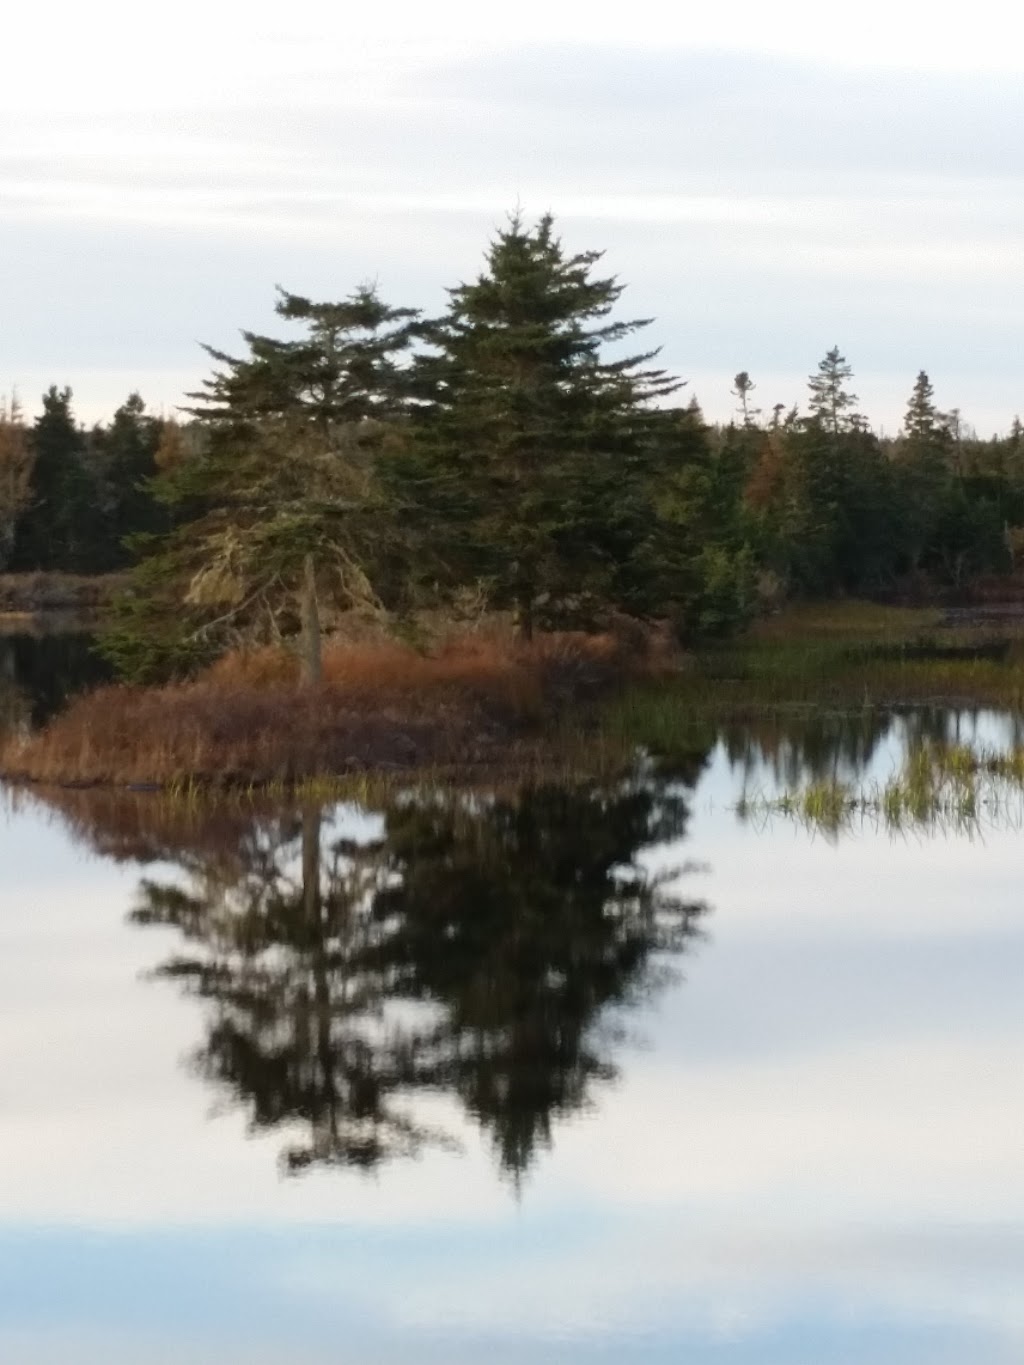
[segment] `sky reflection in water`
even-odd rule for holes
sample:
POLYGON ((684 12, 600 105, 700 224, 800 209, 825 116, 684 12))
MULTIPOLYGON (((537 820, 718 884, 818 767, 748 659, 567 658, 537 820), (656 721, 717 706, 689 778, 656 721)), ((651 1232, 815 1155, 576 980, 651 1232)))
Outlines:
MULTIPOLYGON (((0 1354, 18 1362, 227 1361, 290 1362, 681 1360, 718 1362, 1013 1361, 1024 1355, 1024 1202, 1019 834, 991 829, 976 841, 860 833, 832 844, 784 822, 763 832, 734 818, 738 791, 807 772, 886 775, 906 734, 953 723, 920 715, 890 726, 817 722, 800 732, 726 735, 689 783, 638 782, 617 792, 537 790, 518 799, 435 796, 376 811, 221 813, 194 829, 137 804, 66 793, 58 810, 22 802, 0 827, 4 872, 0 892, 0 1354)), ((1010 721, 991 715, 959 722, 987 744, 1008 741, 1010 721)))

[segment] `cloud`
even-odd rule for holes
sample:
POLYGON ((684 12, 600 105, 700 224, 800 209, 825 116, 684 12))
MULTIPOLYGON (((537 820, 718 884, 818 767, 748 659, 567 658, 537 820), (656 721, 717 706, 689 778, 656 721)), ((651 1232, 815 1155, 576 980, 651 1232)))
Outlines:
MULTIPOLYGON (((792 403, 820 355, 837 341, 854 364, 868 416, 894 429, 917 369, 929 369, 947 406, 959 405, 983 432, 1006 427, 1020 404, 1014 348, 1024 294, 1018 219, 1024 151, 1010 131, 1024 122, 1024 86, 1009 74, 858 68, 812 58, 800 47, 757 55, 668 34, 663 48, 559 41, 523 46, 499 27, 487 35, 471 20, 427 43, 419 27, 379 66, 379 24, 344 45, 329 25, 319 46, 298 29, 280 47, 277 77, 271 69, 275 43, 240 38, 238 56, 207 99, 191 80, 207 58, 188 58, 177 94, 161 63, 150 99, 135 73, 116 99, 87 103, 74 115, 28 100, 0 132, 0 283, 7 311, 0 346, 0 388, 38 389, 40 375, 75 385, 83 416, 104 416, 120 370, 123 395, 143 377, 151 403, 171 407, 205 372, 196 339, 229 346, 240 327, 271 328, 274 282, 335 298, 366 278, 378 278, 386 297, 432 310, 443 305, 444 287, 476 271, 489 236, 517 200, 532 214, 554 209, 569 247, 608 247, 608 265, 630 284, 623 306, 658 320, 650 335, 670 369, 696 382, 713 418, 731 413, 730 378, 741 367, 760 378, 763 401, 792 403)), ((215 27, 208 49, 215 54, 231 35, 215 27)))

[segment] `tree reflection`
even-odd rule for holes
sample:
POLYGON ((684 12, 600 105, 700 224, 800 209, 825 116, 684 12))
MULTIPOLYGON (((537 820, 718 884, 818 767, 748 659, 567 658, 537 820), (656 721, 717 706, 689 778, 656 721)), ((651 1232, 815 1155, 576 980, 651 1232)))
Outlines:
MULTIPOLYGON (((910 752, 924 744, 977 744, 981 727, 997 714, 977 707, 958 708, 917 706, 901 710, 867 708, 851 711, 815 711, 802 715, 781 709, 723 724, 720 736, 732 769, 742 780, 744 793, 767 779, 775 787, 791 790, 818 782, 856 782, 862 779, 886 744, 896 753, 910 752)), ((1024 742, 1024 719, 1012 713, 997 713, 1002 745, 1011 748, 1024 742)))
POLYGON ((678 895, 678 869, 653 874, 638 862, 643 851, 682 837, 689 814, 683 792, 645 779, 615 788, 538 786, 500 797, 445 793, 398 798, 377 814, 373 837, 345 837, 352 820, 310 809, 254 822, 225 850, 181 851, 177 880, 143 882, 134 922, 176 928, 188 946, 158 970, 207 1003, 206 1037, 194 1060, 200 1073, 244 1104, 256 1129, 301 1124, 305 1137, 287 1146, 281 1160, 293 1173, 318 1162, 371 1167, 392 1156, 412 1154, 447 1137, 416 1118, 419 1097, 439 1093, 456 1098, 490 1136, 501 1169, 518 1181, 551 1138, 553 1123, 589 1105, 596 1085, 616 1077, 614 1015, 649 992, 695 933, 703 906, 678 895))
POLYGON ((413 1080, 414 1038, 399 1028, 369 1032, 381 1013, 382 983, 369 964, 379 930, 370 911, 385 871, 379 842, 356 845, 339 840, 324 846, 321 813, 310 808, 297 817, 254 824, 228 861, 208 856, 188 866, 187 884, 143 881, 135 923, 171 925, 182 933, 192 950, 163 964, 158 974, 183 981, 188 991, 213 1004, 206 1041, 194 1059, 201 1074, 228 1087, 247 1104, 256 1129, 301 1119, 309 1129, 308 1141, 287 1147, 282 1159, 292 1171, 316 1162, 371 1166, 391 1154, 416 1152, 430 1135, 394 1106, 393 1097, 413 1080))
POLYGON ((388 824, 389 864, 394 876, 375 901, 375 917, 396 926, 384 945, 383 961, 397 994, 443 1004, 445 1016, 434 1037, 423 1080, 455 1093, 491 1134, 503 1169, 516 1174, 526 1170, 539 1144, 550 1142, 552 1118, 585 1106, 593 1083, 616 1075, 605 1037, 593 1026, 607 1006, 629 1002, 651 984, 651 954, 680 951, 694 931, 699 907, 673 894, 671 873, 654 877, 637 866, 638 851, 681 836, 688 814, 681 798, 640 786, 610 795, 549 787, 481 809, 443 803, 412 805, 391 813, 388 824))
POLYGON ((80 631, 50 633, 29 630, 23 624, 16 633, 0 632, 0 731, 26 732, 45 723, 78 691, 107 679, 111 670, 93 650, 91 637, 80 631))
POLYGON ((769 711, 760 716, 726 724, 722 731, 723 744, 733 769, 742 775, 745 784, 766 774, 776 786, 791 787, 807 781, 854 780, 863 773, 893 730, 894 716, 889 711, 866 709, 849 712, 814 712, 805 716, 769 711))

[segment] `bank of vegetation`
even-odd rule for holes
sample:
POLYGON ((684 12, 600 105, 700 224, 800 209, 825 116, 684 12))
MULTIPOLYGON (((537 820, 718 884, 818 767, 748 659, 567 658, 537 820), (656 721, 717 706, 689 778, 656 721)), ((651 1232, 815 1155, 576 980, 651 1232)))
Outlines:
MULTIPOLYGON (((711 427, 685 386, 632 341, 649 323, 615 316, 623 285, 599 273, 600 252, 566 253, 549 216, 532 226, 516 216, 491 242, 480 276, 451 290, 444 314, 428 319, 364 286, 336 303, 280 291, 277 309, 291 339, 244 332, 239 355, 209 350, 213 372, 174 421, 154 418, 133 394, 108 424, 84 432, 74 420, 69 389, 50 389, 31 428, 12 407, 0 419, 0 568, 23 574, 124 575, 105 623, 102 646, 126 684, 80 702, 47 734, 2 760, 29 774, 162 779, 167 772, 309 774, 349 762, 438 760, 512 742, 593 696, 550 681, 560 640, 614 637, 635 642, 630 677, 643 670, 639 641, 657 639, 691 662, 666 704, 701 709, 750 701, 913 699, 936 686, 938 655, 893 637, 892 653, 857 654, 851 639, 840 648, 806 618, 790 642, 770 618, 789 602, 841 602, 853 596, 928 601, 1010 595, 1024 535, 1024 428, 982 441, 954 410, 939 410, 926 372, 916 376, 901 433, 882 439, 859 411, 849 364, 834 346, 810 378, 806 407, 762 406, 748 372, 735 376, 736 421, 711 427), (460 651, 478 668, 483 639, 498 622, 512 632, 485 688, 439 681, 460 651), (352 687, 373 638, 375 685, 352 687), (520 688, 533 700, 509 719, 508 697, 520 688), (761 619, 739 647, 726 644, 761 619)), ((964 653, 941 687, 1008 693, 1006 659, 964 653)))
POLYGON ((602 712, 601 727, 610 744, 634 744, 657 754, 686 753, 696 743, 707 743, 722 723, 737 721, 787 725, 807 713, 890 711, 910 706, 976 710, 980 707, 1024 711, 1024 614, 1013 605, 1000 609, 905 608, 849 600, 794 606, 755 624, 736 639, 697 646, 668 682, 641 679, 612 699, 602 712))
MULTIPOLYGON (((83 694, 39 732, 10 733, 0 740, 0 769, 8 779, 80 785, 156 786, 181 790, 196 785, 230 789, 312 786, 336 776, 432 770, 437 773, 552 772, 561 764, 587 766, 583 750, 591 736, 590 725, 575 730, 565 722, 632 678, 664 670, 653 647, 638 654, 634 636, 551 631, 526 642, 508 634, 457 636, 427 653, 393 640, 326 647, 316 684, 301 683, 301 661, 290 651, 274 647, 230 653, 193 678, 159 685, 113 684, 83 694)), ((631 755, 622 751, 617 760, 622 767, 631 755)))

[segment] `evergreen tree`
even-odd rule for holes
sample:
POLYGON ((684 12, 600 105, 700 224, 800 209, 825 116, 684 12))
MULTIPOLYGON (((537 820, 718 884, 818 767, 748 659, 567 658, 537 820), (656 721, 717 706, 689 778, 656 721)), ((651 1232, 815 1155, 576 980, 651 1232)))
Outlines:
POLYGON ((716 443, 695 399, 687 408, 665 411, 654 453, 660 456, 656 464, 650 456, 651 477, 647 533, 632 561, 636 567, 634 596, 626 600, 638 615, 667 617, 683 642, 726 634, 748 620, 753 602, 753 558, 740 517, 740 497, 752 456, 751 445, 761 435, 752 427, 737 429, 730 425, 722 441, 716 443))
POLYGON ((809 415, 791 425, 786 437, 797 473, 799 509, 792 551, 793 582, 813 593, 876 590, 890 583, 896 568, 896 538, 890 471, 879 444, 856 409, 857 397, 848 387, 853 371, 837 347, 832 347, 809 380, 809 415))
POLYGON ((943 426, 934 402, 934 390, 928 375, 923 369, 918 374, 908 404, 903 429, 908 441, 931 442, 943 426))
POLYGON ((858 426, 864 420, 856 412, 857 396, 844 387, 852 377, 852 369, 837 347, 833 347, 819 364, 817 372, 809 378, 808 384, 810 395, 808 406, 812 420, 817 421, 826 432, 835 437, 858 426))
POLYGON ((83 562, 83 526, 91 514, 92 503, 85 463, 85 437, 74 419, 71 406, 72 390, 53 386, 43 395, 43 409, 30 434, 32 465, 28 505, 17 529, 13 566, 20 570, 57 569, 75 572, 87 567, 83 562))
POLYGON ((240 358, 206 348, 219 367, 192 398, 194 458, 169 459, 155 489, 182 523, 141 568, 107 639, 107 648, 122 668, 143 678, 164 671, 173 660, 197 662, 233 632, 277 638, 302 628, 304 676, 313 683, 319 678, 321 601, 340 607, 377 602, 370 565, 386 546, 388 525, 373 466, 403 399, 396 357, 411 343, 415 315, 383 304, 373 289, 365 286, 341 303, 314 303, 281 290, 276 312, 304 326, 302 338, 291 342, 244 332, 249 354, 240 358))
POLYGON ((166 526, 166 515, 153 495, 150 485, 157 472, 156 456, 162 439, 163 422, 148 414, 141 396, 136 391, 116 411, 110 427, 98 429, 94 437, 105 490, 106 556, 110 567, 119 568, 130 562, 131 554, 125 543, 129 537, 158 532, 166 526))
POLYGON ((5 569, 13 553, 18 523, 31 497, 32 455, 28 434, 17 398, 8 403, 0 401, 0 570, 5 569))
POLYGON ((898 472, 901 479, 903 512, 901 534, 907 567, 913 573, 935 562, 935 539, 940 522, 946 519, 944 510, 948 501, 951 487, 950 451, 952 442, 945 421, 935 406, 933 388, 927 373, 922 370, 918 375, 909 400, 898 450, 898 472))
POLYGON ((624 341, 647 322, 608 320, 623 288, 615 279, 593 274, 602 253, 565 254, 549 214, 531 229, 516 214, 490 245, 484 272, 474 282, 451 289, 449 310, 429 331, 434 353, 420 362, 419 377, 428 405, 422 419, 417 457, 396 472, 422 507, 422 532, 439 538, 449 586, 483 580, 495 607, 515 611, 522 633, 529 637, 535 625, 588 619, 593 609, 616 602, 623 576, 620 570, 643 538, 648 507, 644 463, 655 418, 652 402, 678 387, 663 371, 645 368, 654 352, 607 358, 605 348, 624 341))

